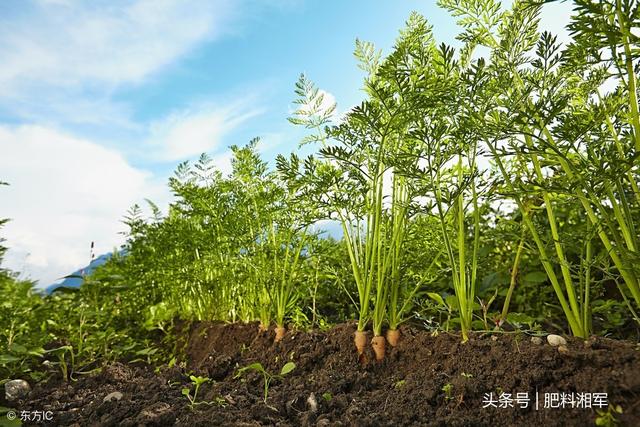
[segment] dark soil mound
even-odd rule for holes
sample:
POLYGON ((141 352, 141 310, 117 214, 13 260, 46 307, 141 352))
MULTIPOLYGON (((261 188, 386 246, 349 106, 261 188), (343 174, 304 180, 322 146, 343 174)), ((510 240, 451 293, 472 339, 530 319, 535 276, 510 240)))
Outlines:
POLYGON ((398 348, 388 349, 384 363, 375 363, 370 352, 364 360, 358 360, 353 343, 354 324, 342 324, 327 332, 289 332, 281 343, 273 344, 273 331, 259 333, 257 324, 193 324, 188 333, 186 366, 154 372, 152 367, 114 364, 96 375, 67 384, 37 385, 26 402, 19 402, 18 410, 51 410, 56 425, 132 425, 247 426, 267 425, 368 426, 388 425, 507 426, 593 426, 598 415, 597 406, 606 403, 620 405, 625 413, 615 415, 621 425, 640 426, 640 351, 635 344, 599 338, 585 342, 570 338, 564 355, 545 342, 535 345, 527 335, 474 336, 463 345, 459 336, 444 334, 436 335, 406 327, 398 348), (278 373, 287 361, 294 361, 297 367, 282 379, 272 380, 265 404, 262 376, 254 372, 234 379, 238 368, 259 361, 269 373, 278 373), (213 401, 222 397, 226 403, 199 404, 192 410, 180 389, 191 386, 187 372, 210 377, 213 381, 202 386, 198 400, 213 401), (115 391, 123 393, 122 400, 104 401, 105 395, 115 391))

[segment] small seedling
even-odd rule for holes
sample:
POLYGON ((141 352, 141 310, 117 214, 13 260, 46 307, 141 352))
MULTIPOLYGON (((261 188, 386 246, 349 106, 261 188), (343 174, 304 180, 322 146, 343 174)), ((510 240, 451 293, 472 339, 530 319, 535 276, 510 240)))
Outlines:
POLYGON ((197 395, 201 385, 211 380, 206 377, 197 376, 191 375, 190 378, 192 382, 195 387, 192 396, 190 388, 183 388, 181 392, 189 400, 191 409, 200 402, 197 402, 197 395))
POLYGON ((272 380, 277 379, 281 379, 295 369, 295 362, 290 362, 286 363, 282 368, 279 374, 272 374, 265 370, 261 363, 257 362, 240 369, 238 371, 235 376, 235 378, 240 378, 245 372, 250 371, 255 371, 263 375, 264 383, 264 402, 267 402, 269 386, 272 380))
POLYGON ((616 414, 622 414, 624 409, 619 405, 610 405, 606 411, 602 410, 596 410, 597 416, 594 423, 598 426, 609 427, 613 427, 617 426, 620 422, 615 418, 616 414))
POLYGON ((446 383, 442 388, 442 390, 445 394, 445 399, 449 400, 453 399, 452 393, 453 389, 453 385, 450 383, 446 383))
POLYGON ((333 397, 331 393, 330 392, 326 392, 322 394, 323 399, 328 402, 331 401, 333 397))
POLYGON ((394 388, 397 389, 403 388, 406 383, 406 380, 399 380, 394 384, 394 388))
POLYGON ((47 350, 46 353, 51 353, 55 354, 58 358, 57 364, 60 370, 62 377, 65 382, 69 381, 69 379, 73 379, 72 377, 75 367, 75 358, 74 354, 73 347, 69 345, 65 345, 53 349, 47 350), (69 356, 69 363, 67 363, 67 353, 69 356))
POLYGON ((197 401, 198 392, 201 386, 206 383, 210 381, 210 379, 206 377, 197 376, 191 375, 190 378, 194 386, 193 395, 191 393, 191 388, 183 388, 181 391, 182 395, 186 396, 190 403, 190 407, 193 411, 196 405, 205 404, 216 404, 221 406, 225 406, 226 402, 224 398, 219 397, 212 401, 197 401))
POLYGON ((463 372, 462 371, 461 376, 467 379, 473 378, 473 375, 468 373, 463 372))

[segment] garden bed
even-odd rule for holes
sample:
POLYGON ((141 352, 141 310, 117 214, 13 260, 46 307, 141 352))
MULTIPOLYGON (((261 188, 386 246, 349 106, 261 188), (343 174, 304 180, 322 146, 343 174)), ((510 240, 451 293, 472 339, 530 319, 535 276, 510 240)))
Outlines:
POLYGON ((567 351, 560 352, 545 341, 535 344, 527 334, 474 335, 463 345, 459 336, 443 333, 434 336, 429 332, 408 327, 402 329, 403 338, 397 348, 388 348, 385 361, 377 364, 369 352, 359 361, 353 345, 354 324, 338 325, 329 331, 289 332, 281 342, 273 344, 273 332, 259 332, 257 324, 221 324, 201 323, 190 326, 185 344, 187 360, 177 366, 159 370, 138 364, 113 364, 98 374, 67 383, 54 380, 36 386, 25 401, 12 404, 20 411, 52 411, 54 425, 233 425, 237 426, 278 425, 336 426, 423 425, 585 426, 594 424, 599 415, 595 406, 604 402, 602 393, 607 393, 606 403, 621 406, 623 413, 614 415, 622 425, 640 425, 640 351, 634 343, 597 338, 587 341, 568 338, 567 351), (289 360, 296 364, 295 369, 281 379, 272 380, 265 403, 262 376, 252 371, 235 379, 238 369, 259 361, 269 373, 278 373, 289 360), (192 387, 188 372, 211 378, 200 390, 198 400, 219 402, 197 405, 192 409, 181 389, 192 387), (563 406, 554 393, 565 393, 564 408, 544 408, 550 404, 563 406), (121 400, 103 400, 112 392, 122 392, 121 400))

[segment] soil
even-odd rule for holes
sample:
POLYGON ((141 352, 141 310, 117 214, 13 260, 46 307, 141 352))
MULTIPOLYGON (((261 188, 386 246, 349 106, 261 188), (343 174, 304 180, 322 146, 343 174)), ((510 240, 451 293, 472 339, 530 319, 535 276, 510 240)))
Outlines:
POLYGON ((149 366, 114 363, 97 374, 68 383, 54 381, 38 384, 25 400, 11 405, 21 411, 53 411, 53 422, 48 425, 187 426, 401 426, 593 426, 597 417, 597 393, 607 393, 607 403, 621 406, 623 414, 614 414, 620 425, 640 426, 640 348, 634 343, 597 338, 586 341, 568 338, 568 345, 560 351, 545 341, 536 345, 526 334, 474 335, 464 344, 458 335, 441 333, 437 335, 410 327, 401 328, 402 337, 396 349, 388 346, 385 361, 377 363, 369 346, 362 358, 358 358, 353 342, 355 324, 341 324, 328 331, 287 332, 283 340, 274 344, 274 331, 259 332, 258 324, 227 324, 197 323, 185 330, 186 360, 174 367, 157 370, 149 366), (271 379, 265 404, 263 376, 252 371, 236 379, 237 369, 258 362, 270 373, 277 373, 290 360, 296 364, 295 369, 284 377, 271 379), (208 402, 191 408, 181 389, 192 386, 187 373, 210 377, 212 381, 202 386, 197 399, 208 402), (571 399, 565 399, 565 408, 545 408, 545 398, 557 398, 556 392, 575 397, 574 406, 580 392, 592 398, 591 408, 571 408, 571 399), (122 400, 104 401, 105 396, 116 391, 122 393, 122 400), (500 404, 509 406, 509 392, 514 407, 501 408, 500 404), (528 407, 522 408, 525 404, 524 393, 528 393, 528 407), (499 407, 486 406, 490 400, 499 407))

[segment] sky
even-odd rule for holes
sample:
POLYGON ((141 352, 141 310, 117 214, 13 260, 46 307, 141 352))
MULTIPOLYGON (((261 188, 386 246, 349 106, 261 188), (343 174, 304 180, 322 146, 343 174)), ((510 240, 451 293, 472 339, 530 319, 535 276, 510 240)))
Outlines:
MULTIPOLYGON (((165 209, 172 197, 166 184, 179 162, 196 159, 202 152, 208 153, 223 172, 230 169, 229 145, 243 145, 254 137, 261 137, 260 152, 270 162, 280 153, 295 151, 301 133, 286 121, 292 109, 294 83, 303 72, 326 92, 327 99, 337 101, 339 111, 345 111, 362 100, 362 75, 352 54, 356 38, 373 42, 387 53, 412 10, 423 14, 433 26, 437 41, 453 44, 457 31, 454 20, 432 0, 96 0, 3 0, 0 4, 0 178, 11 186, 0 188, 0 217, 12 219, 0 233, 9 249, 3 265, 45 286, 89 263, 92 240, 97 254, 109 252, 124 242, 122 217, 134 203, 142 204, 149 198, 165 209)), ((542 28, 561 34, 571 12, 569 3, 545 5, 542 28)))

